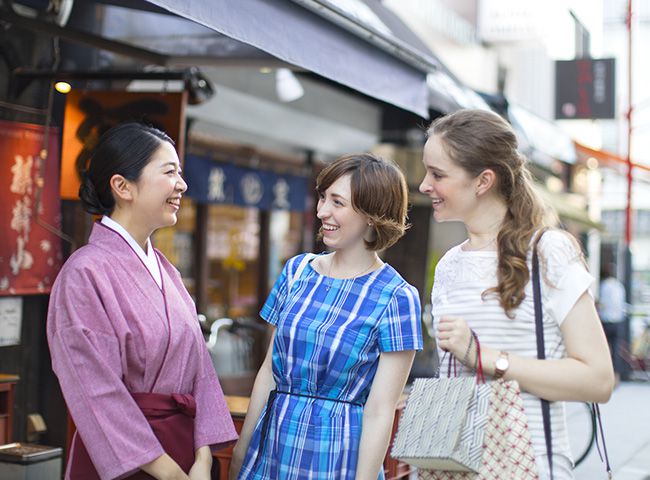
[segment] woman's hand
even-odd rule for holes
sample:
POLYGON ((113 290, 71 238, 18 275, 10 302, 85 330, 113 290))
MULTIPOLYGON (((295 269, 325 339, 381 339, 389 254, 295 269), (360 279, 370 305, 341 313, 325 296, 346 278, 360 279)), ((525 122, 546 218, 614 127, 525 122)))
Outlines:
MULTIPOLYGON (((452 354, 458 361, 463 361, 468 350, 471 337, 471 331, 465 320, 461 317, 446 316, 442 316, 439 321, 437 329, 437 341, 440 348, 452 354)), ((472 356, 469 357, 473 360, 472 356)))
POLYGON ((151 462, 141 466, 141 469, 153 477, 158 480, 189 480, 189 478, 175 461, 167 454, 163 454, 151 462))
POLYGON ((212 458, 210 448, 207 446, 202 446, 196 452, 196 456, 195 461, 189 472, 189 480, 210 480, 211 476, 212 458))

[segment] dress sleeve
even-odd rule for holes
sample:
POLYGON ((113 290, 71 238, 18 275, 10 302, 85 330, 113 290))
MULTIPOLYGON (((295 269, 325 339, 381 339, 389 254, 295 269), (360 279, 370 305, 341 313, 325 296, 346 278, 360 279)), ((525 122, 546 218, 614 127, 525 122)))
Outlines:
POLYGON ((288 279, 294 274, 304 254, 292 258, 286 262, 267 299, 260 312, 261 317, 273 326, 277 326, 279 316, 282 311, 288 292, 288 279))
POLYGON ((384 315, 379 324, 379 345, 380 351, 385 352, 409 350, 421 350, 423 344, 421 328, 421 311, 419 295, 416 289, 409 285, 404 285, 396 290, 391 299, 384 315))
POLYGON ((212 452, 225 448, 236 441, 238 437, 220 384, 204 342, 200 340, 199 351, 200 364, 197 377, 194 384, 193 394, 196 402, 196 410, 194 438, 195 449, 205 446, 210 446, 212 452))
POLYGON ((543 308, 560 326, 582 294, 587 291, 593 283, 594 279, 587 270, 576 242, 565 232, 553 230, 544 233, 539 243, 539 254, 541 267, 543 308))
POLYGON ((47 330, 53 369, 59 380, 66 403, 80 436, 101 479, 112 479, 138 470, 140 466, 152 461, 165 453, 146 420, 125 386, 121 353, 117 337, 111 331, 111 324, 91 274, 85 274, 78 270, 68 270, 58 279, 51 296, 48 311, 47 330))

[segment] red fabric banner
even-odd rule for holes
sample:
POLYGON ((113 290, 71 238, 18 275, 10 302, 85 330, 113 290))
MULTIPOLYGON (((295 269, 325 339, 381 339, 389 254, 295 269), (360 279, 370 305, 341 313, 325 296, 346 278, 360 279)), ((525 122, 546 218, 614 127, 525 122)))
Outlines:
POLYGON ((40 207, 37 203, 39 191, 38 179, 42 161, 39 154, 43 146, 44 126, 0 120, 0 215, 2 230, 0 237, 0 296, 48 293, 62 263, 61 240, 38 222, 43 222, 60 230, 61 216, 59 192, 59 162, 58 129, 51 127, 47 147, 48 154, 43 169, 43 177, 40 207))

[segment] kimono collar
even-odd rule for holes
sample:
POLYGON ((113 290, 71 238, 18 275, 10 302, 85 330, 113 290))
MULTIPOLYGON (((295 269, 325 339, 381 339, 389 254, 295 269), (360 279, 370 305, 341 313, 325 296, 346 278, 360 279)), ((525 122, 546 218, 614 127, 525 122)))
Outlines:
POLYGON ((115 231, 123 237, 142 261, 156 282, 159 288, 162 288, 162 281, 159 263, 149 238, 147 238, 147 251, 146 253, 138 243, 123 226, 108 216, 103 216, 100 223, 115 231))
MULTIPOLYGON (((154 248, 149 247, 155 258, 158 269, 153 272, 149 269, 146 261, 137 254, 137 250, 133 248, 127 239, 121 235, 118 231, 103 223, 99 222, 94 223, 88 242, 110 253, 110 254, 126 264, 131 265, 128 270, 133 274, 142 275, 149 278, 153 288, 158 288, 158 291, 162 290, 161 270, 158 262, 156 253, 154 248), (134 261, 144 267, 142 270, 137 268, 134 270, 132 266, 134 261)), ((148 283, 143 277, 142 282, 148 283)))

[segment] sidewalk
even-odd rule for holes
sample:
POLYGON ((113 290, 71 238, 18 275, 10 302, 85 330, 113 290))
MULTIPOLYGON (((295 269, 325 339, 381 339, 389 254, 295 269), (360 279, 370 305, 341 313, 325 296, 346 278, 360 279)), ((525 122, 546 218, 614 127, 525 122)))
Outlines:
MULTIPOLYGON (((617 480, 650 480, 650 382, 622 382, 615 390, 609 402, 601 407, 601 412, 613 478, 617 480)), ((588 441, 591 427, 587 409, 582 404, 570 403, 567 409, 567 418, 572 448, 576 456, 582 452, 588 441)), ((574 477, 578 480, 595 480, 607 478, 604 465, 601 461, 595 446, 583 463, 576 468, 574 477)))

